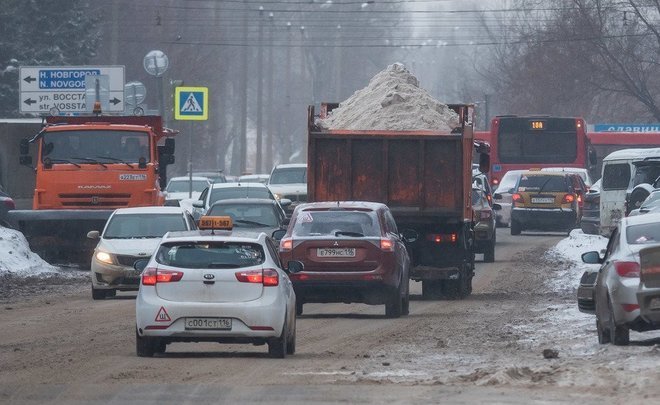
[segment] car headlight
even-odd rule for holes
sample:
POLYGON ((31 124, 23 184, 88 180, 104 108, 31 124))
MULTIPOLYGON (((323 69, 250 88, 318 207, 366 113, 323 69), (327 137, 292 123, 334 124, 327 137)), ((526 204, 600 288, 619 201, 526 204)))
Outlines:
POLYGON ((97 260, 103 263, 109 264, 113 264, 113 259, 112 255, 106 252, 102 251, 98 251, 95 256, 96 260, 97 260))
POLYGON ((273 194, 276 199, 277 200, 279 201, 280 199, 281 201, 282 195, 278 193, 275 193, 273 194))

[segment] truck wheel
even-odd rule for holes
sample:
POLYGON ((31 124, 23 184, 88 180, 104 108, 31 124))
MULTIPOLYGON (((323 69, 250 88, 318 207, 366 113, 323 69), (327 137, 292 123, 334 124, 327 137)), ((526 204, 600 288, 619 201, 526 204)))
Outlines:
POLYGON ((521 225, 518 221, 514 221, 512 218, 510 226, 510 231, 511 235, 520 235, 521 231, 522 231, 521 226, 521 225))
POLYGON ((156 351, 156 339, 151 337, 143 336, 139 336, 136 329, 136 352, 137 356, 142 357, 152 357, 156 351))
POLYGON ((399 318, 402 314, 402 310, 403 310, 402 306, 401 287, 401 283, 399 288, 391 292, 387 302, 385 305, 385 309, 386 317, 391 318, 399 318))
POLYGON ((442 298, 442 288, 443 282, 440 280, 422 280, 422 298, 425 300, 436 300, 442 298))
POLYGON ((95 300, 104 300, 106 297, 106 290, 96 289, 92 287, 92 299, 95 300))
POLYGON ((495 244, 496 242, 494 238, 493 241, 489 243, 485 250, 484 255, 484 262, 489 263, 491 263, 495 261, 495 244))

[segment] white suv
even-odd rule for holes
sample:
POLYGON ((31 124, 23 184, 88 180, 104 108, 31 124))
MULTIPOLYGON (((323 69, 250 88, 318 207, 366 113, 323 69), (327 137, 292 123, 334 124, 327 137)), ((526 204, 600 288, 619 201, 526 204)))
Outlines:
POLYGON ((291 205, 285 208, 287 213, 291 213, 296 206, 307 201, 307 164, 281 164, 274 167, 269 178, 268 187, 278 200, 287 199, 292 201, 291 205))

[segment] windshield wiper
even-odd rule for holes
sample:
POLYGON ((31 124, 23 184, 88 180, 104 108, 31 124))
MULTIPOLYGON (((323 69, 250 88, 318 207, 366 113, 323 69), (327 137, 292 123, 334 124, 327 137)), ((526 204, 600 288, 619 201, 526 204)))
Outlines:
POLYGON ((259 226, 268 227, 271 225, 261 223, 259 222, 247 220, 237 220, 233 222, 239 223, 252 225, 259 226))
POLYGON ((105 168, 107 168, 107 166, 101 162, 91 158, 83 157, 71 157, 72 159, 76 159, 84 161, 90 163, 94 164, 98 164, 105 168))
POLYGON ((65 159, 52 159, 48 158, 50 159, 52 163, 65 163, 72 164, 75 166, 79 168, 81 168, 82 167, 78 164, 69 160, 65 159))
POLYGON ((110 160, 116 162, 122 163, 127 165, 128 167, 133 168, 133 165, 121 159, 116 158, 112 157, 100 156, 96 156, 96 158, 98 158, 110 160))
POLYGON ((545 180, 545 181, 540 188, 538 192, 539 195, 542 191, 543 191, 545 187, 550 181, 551 179, 552 181, 552 177, 549 177, 549 178, 545 180))
POLYGON ((364 237, 364 234, 358 232, 344 231, 336 231, 335 234, 335 236, 340 236, 340 235, 356 237, 364 237))

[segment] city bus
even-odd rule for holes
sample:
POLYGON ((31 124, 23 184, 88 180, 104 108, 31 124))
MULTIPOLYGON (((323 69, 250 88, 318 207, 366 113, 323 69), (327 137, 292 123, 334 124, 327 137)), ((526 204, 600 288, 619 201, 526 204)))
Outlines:
POLYGON ((607 131, 605 132, 588 132, 587 135, 592 149, 597 159, 597 163, 590 174, 594 180, 600 178, 601 174, 603 159, 611 153, 618 150, 634 148, 660 148, 660 132, 655 131, 647 132, 623 132, 607 131))
POLYGON ((497 186, 506 172, 510 170, 525 170, 533 168, 564 167, 589 168, 595 164, 595 155, 590 150, 586 129, 586 125, 583 119, 578 117, 555 117, 543 115, 525 116, 506 115, 492 118, 489 140, 491 147, 491 167, 490 176, 492 185, 497 186))

